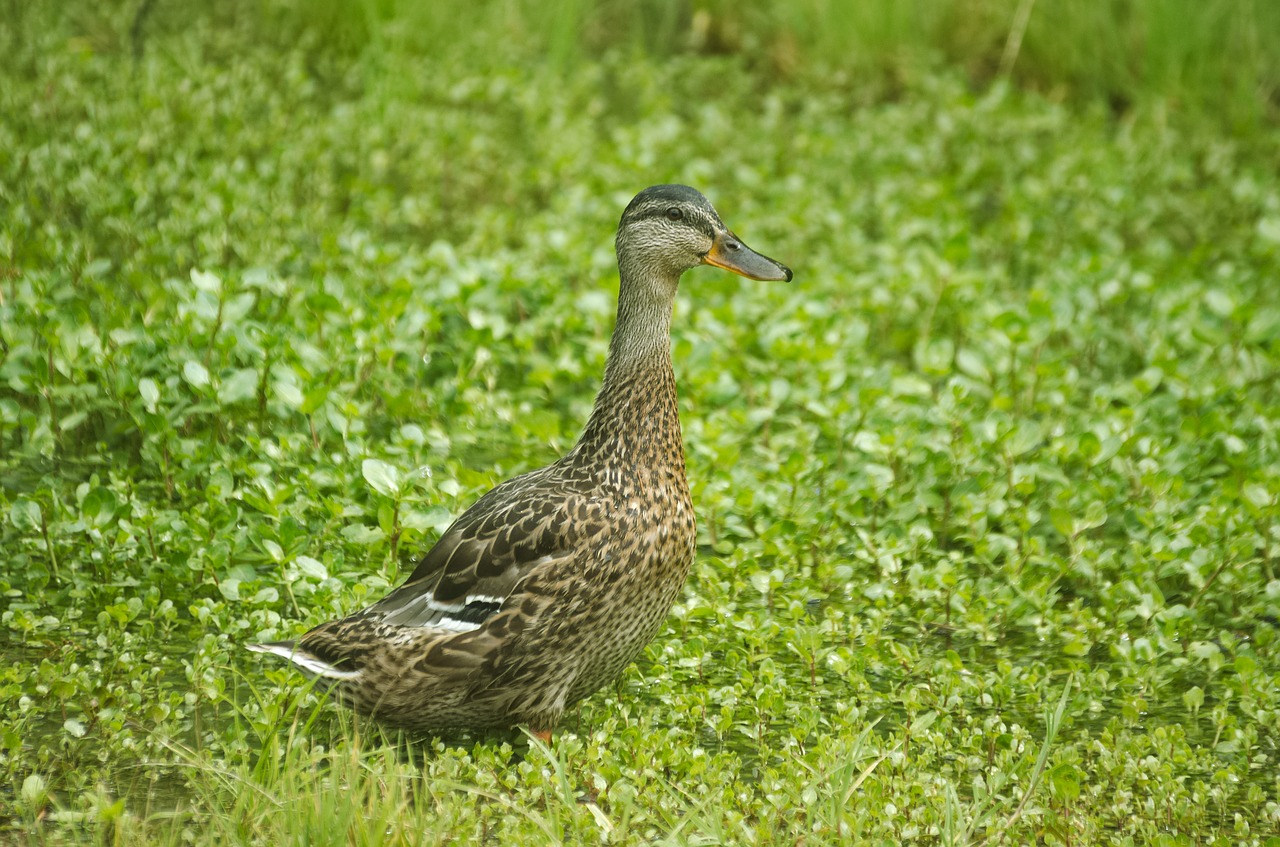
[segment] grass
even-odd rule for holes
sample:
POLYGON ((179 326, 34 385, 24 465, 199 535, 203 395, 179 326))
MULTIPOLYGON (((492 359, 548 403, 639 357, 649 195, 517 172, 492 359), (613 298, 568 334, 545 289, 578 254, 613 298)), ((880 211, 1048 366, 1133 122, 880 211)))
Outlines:
MULTIPOLYGON (((921 0, 863 3, 817 0, 797 2, 702 0, 693 3, 505 0, 481 5, 417 3, 412 0, 367 0, 358 4, 321 0, 315 3, 232 4, 238 18, 292 40, 301 28, 328 48, 336 47, 375 62, 443 53, 471 65, 511 54, 570 73, 579 62, 616 50, 660 58, 686 52, 743 55, 762 76, 783 76, 804 85, 829 85, 838 80, 859 101, 898 97, 940 68, 958 69, 976 86, 1002 79, 1077 103, 1104 103, 1118 115, 1136 111, 1213 120, 1234 132, 1249 132, 1280 119, 1280 6, 1255 0, 1113 0, 1109 2, 1012 0, 921 0)), ((177 4, 168 26, 181 25, 183 4, 177 4)), ((165 27, 162 2, 154 10, 157 28, 165 27)))
MULTIPOLYGON (((157 0, 134 52, 135 7, 28 4, 7 15, 0 106, 0 831, 0 839, 30 844, 360 844, 578 842, 692 844, 1280 844, 1280 581, 1277 577, 1280 391, 1280 187, 1276 128, 1185 109, 1191 64, 1171 90, 1143 80, 1133 108, 1118 109, 1107 89, 1035 83, 1049 3, 1033 7, 1009 79, 983 87, 959 58, 906 66, 893 97, 797 66, 781 78, 754 25, 783 7, 753 6, 735 37, 712 6, 683 32, 706 50, 562 39, 558 66, 530 61, 537 30, 465 63, 448 48, 418 54, 410 12, 370 3, 346 42, 281 3, 197 13, 157 0), (380 596, 452 517, 498 480, 553 459, 576 439, 603 367, 616 281, 610 240, 623 204, 643 185, 674 179, 702 187, 744 239, 797 270, 791 286, 755 284, 703 269, 685 277, 673 340, 700 543, 690 583, 643 660, 568 718, 550 749, 518 733, 391 738, 311 696, 299 676, 245 653, 243 642, 287 636, 380 596)), ((908 31, 921 5, 873 18, 885 38, 908 31)), ((829 50, 797 23, 788 30, 819 59, 829 50)), ((1008 39, 990 38, 998 68, 1008 39)))

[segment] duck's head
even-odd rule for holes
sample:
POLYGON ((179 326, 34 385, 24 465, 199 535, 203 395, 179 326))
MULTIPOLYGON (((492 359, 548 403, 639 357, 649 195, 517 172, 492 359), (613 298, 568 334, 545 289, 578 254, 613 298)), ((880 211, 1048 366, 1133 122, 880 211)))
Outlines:
POLYGON ((727 228, 710 202, 698 190, 682 185, 656 185, 641 191, 628 205, 622 216, 617 233, 616 248, 623 275, 642 275, 655 280, 676 281, 684 271, 701 264, 713 265, 752 279, 790 281, 793 273, 786 266, 749 248, 727 228))

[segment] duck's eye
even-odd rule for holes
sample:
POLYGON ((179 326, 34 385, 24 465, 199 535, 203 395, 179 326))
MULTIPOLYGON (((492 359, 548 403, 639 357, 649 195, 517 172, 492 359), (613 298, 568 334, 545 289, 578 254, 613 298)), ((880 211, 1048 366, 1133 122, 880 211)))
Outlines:
POLYGON ((670 221, 679 221, 684 217, 681 209, 677 207, 672 207, 667 210, 666 215, 670 221))

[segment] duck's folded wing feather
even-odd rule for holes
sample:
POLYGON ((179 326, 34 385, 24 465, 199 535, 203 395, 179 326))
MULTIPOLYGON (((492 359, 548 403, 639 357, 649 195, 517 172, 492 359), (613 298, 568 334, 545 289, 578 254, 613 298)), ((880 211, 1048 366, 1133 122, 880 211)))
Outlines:
POLYGON ((581 520, 594 509, 583 481, 554 474, 554 466, 510 480, 487 493, 450 526, 432 549, 424 555, 406 582, 360 615, 388 625, 427 627, 465 631, 476 628, 499 610, 521 580, 541 566, 571 557, 589 534, 591 521, 581 520))

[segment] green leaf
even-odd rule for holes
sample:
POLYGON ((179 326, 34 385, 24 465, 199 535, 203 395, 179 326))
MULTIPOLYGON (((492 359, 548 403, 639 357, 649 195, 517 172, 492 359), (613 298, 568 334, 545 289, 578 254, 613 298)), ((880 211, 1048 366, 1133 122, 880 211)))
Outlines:
POLYGON ((912 720, 910 727, 910 731, 913 735, 922 732, 932 726, 936 721, 939 715, 937 711, 933 710, 929 710, 919 715, 912 720))
POLYGON ((1191 642, 1187 649, 1189 653, 1197 658, 1209 660, 1218 659, 1221 655, 1222 651, 1218 644, 1212 641, 1199 640, 1191 642))
POLYGON ((257 396, 258 382, 258 374, 254 369, 243 368, 235 371, 219 385, 217 395, 220 402, 224 404, 232 404, 252 400, 257 396))
POLYGON ((400 491, 399 474, 395 467, 379 459, 365 459, 362 463, 362 474, 367 483, 377 492, 385 496, 397 497, 400 491))
POLYGON ((191 281, 195 288, 201 291, 216 295, 221 292, 222 281, 217 275, 194 268, 192 268, 190 276, 191 281))
POLYGON ((138 384, 138 390, 146 411, 152 414, 156 413, 157 404, 160 397, 160 392, 156 382, 150 378, 142 378, 138 384))
POLYGON ((1032 421, 1022 421, 1006 436, 1005 446, 1010 456, 1015 457, 1024 455, 1036 449, 1043 442, 1043 431, 1040 425, 1032 421))
POLYGON ((1205 305, 1215 314, 1222 318, 1230 317, 1235 308, 1235 304, 1229 293, 1218 289, 1209 289, 1204 295, 1205 305))
POLYGON ((32 813, 38 812, 46 805, 48 798, 47 783, 40 774, 32 773, 24 778, 20 791, 20 795, 24 808, 32 813))
POLYGON ((1081 658, 1087 656, 1092 647, 1092 643, 1081 633, 1072 632, 1065 634, 1065 639, 1063 649, 1064 654, 1069 656, 1081 658))
POLYGON ((1069 539, 1074 537, 1076 533, 1074 516, 1066 508, 1054 508, 1050 510, 1050 519, 1053 526, 1060 534, 1069 539))
POLYGON ((344 539, 358 545, 370 546, 380 542, 385 538, 385 534, 379 527, 360 524, 354 524, 344 527, 341 533, 344 539))
POLYGON ((19 498, 11 506, 9 515, 11 523, 19 530, 28 532, 41 531, 43 524, 42 509, 37 502, 23 498, 19 498))
POLYGON ((1258 236, 1261 241, 1280 246, 1280 216, 1274 215, 1259 217, 1256 227, 1258 236))
POLYGON ((452 524, 455 518, 451 511, 441 506, 433 506, 426 510, 412 510, 403 515, 401 521, 402 527, 422 532, 429 530, 442 531, 452 524))
POLYGON ((916 349, 916 365, 924 373, 935 376, 941 376, 950 372, 954 355, 954 343, 947 338, 931 340, 916 349))
POLYGON ((1280 340, 1280 308, 1261 308, 1249 321, 1246 333, 1247 340, 1253 343, 1273 343, 1280 340))
POLYGON ((58 428, 60 432, 66 433, 74 430, 87 419, 89 413, 81 411, 75 412, 62 418, 58 422, 58 428))
POLYGON ((119 503, 114 493, 109 489, 102 487, 97 487, 90 490, 85 496, 81 509, 81 513, 90 526, 100 529, 110 524, 114 518, 119 507, 119 503))
POLYGON ((301 409, 304 403, 304 396, 300 389, 292 383, 280 380, 272 382, 272 394, 281 402, 293 409, 301 409))
POLYGON ((210 381, 210 376, 206 367, 198 361, 192 360, 188 360, 183 367, 183 375, 185 380, 192 386, 196 388, 201 388, 208 385, 210 381))
POLYGON ((1107 522, 1107 511, 1105 503, 1100 500, 1094 500, 1089 503, 1085 510, 1085 515, 1076 525, 1077 532, 1101 526, 1107 522))
POLYGON ((1047 775, 1047 781, 1052 795, 1060 802, 1069 802, 1075 800, 1080 796, 1081 790, 1080 786, 1081 776, 1079 769, 1075 765, 1068 763, 1062 763, 1050 769, 1047 775))
POLYGON ((295 558, 295 563, 302 574, 312 579, 323 580, 328 578, 328 572, 324 564, 316 559, 305 555, 295 558))
POLYGON ((985 362, 975 351, 969 348, 961 348, 956 355, 956 365, 959 370, 967 375, 984 382, 990 382, 991 378, 990 371, 985 362))

